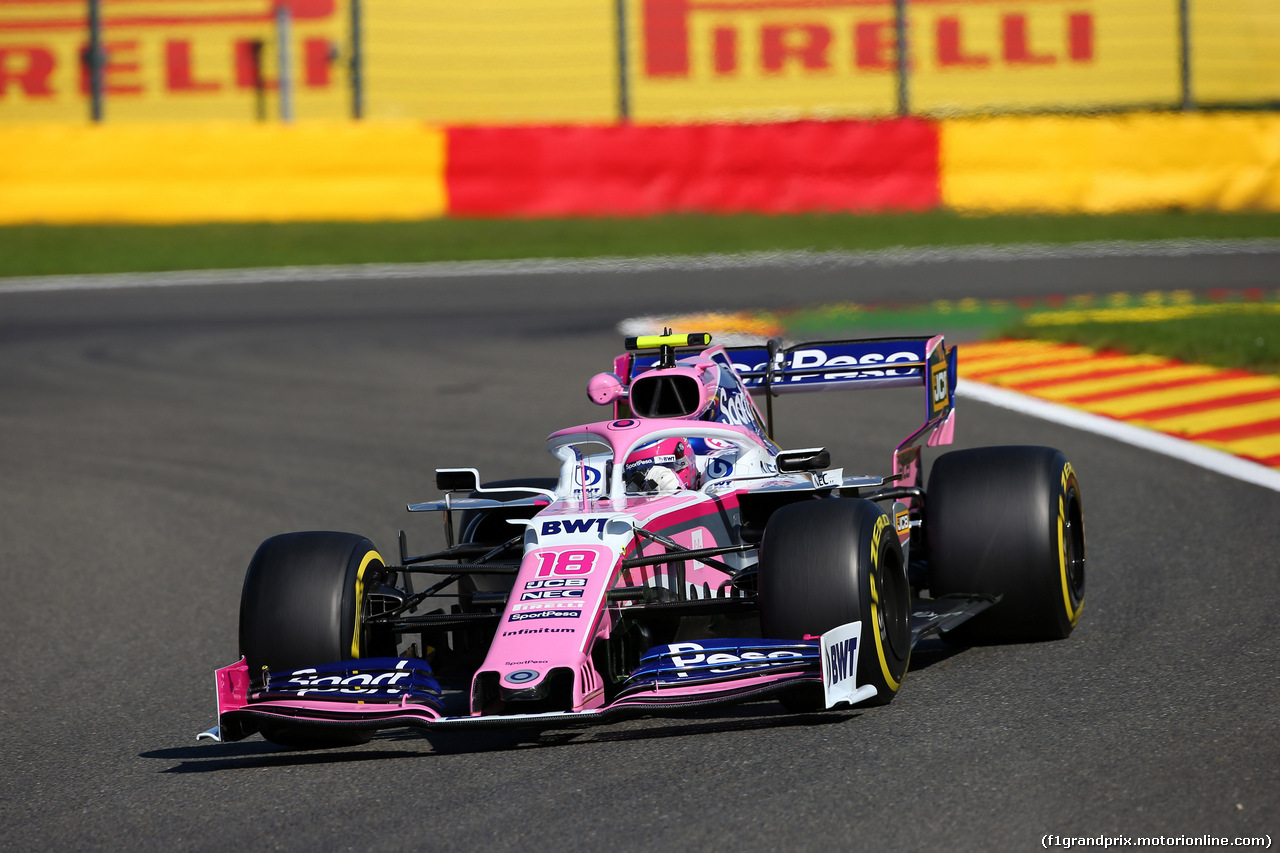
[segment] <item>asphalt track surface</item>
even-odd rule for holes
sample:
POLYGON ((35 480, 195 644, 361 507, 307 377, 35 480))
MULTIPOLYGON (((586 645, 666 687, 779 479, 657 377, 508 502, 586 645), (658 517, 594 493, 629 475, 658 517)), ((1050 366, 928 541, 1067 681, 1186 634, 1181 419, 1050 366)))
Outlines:
MULTIPOLYGON (((899 697, 887 708, 791 716, 770 702, 672 719, 646 719, 580 730, 444 736, 385 732, 365 747, 293 753, 255 738, 235 744, 196 744, 194 734, 214 723, 212 670, 235 659, 238 597, 244 568, 259 540, 280 531, 350 529, 393 551, 397 527, 426 547, 437 531, 402 505, 433 497, 433 467, 474 464, 489 478, 550 473, 541 440, 551 429, 599 417, 583 386, 619 350, 614 324, 630 315, 821 302, 1276 285, 1280 255, 944 263, 881 267, 593 274, 0 294, 0 558, 5 600, 0 626, 0 846, 6 849, 767 850, 1030 850, 1045 836, 1280 836, 1280 573, 1280 494, 1105 439, 965 400, 959 405, 957 439, 963 446, 1002 443, 1054 444, 1075 463, 1084 490, 1089 558, 1086 609, 1080 626, 1067 642, 957 650, 935 645, 918 650, 899 697)), ((885 471, 891 446, 921 419, 917 397, 898 391, 787 397, 778 403, 780 440, 792 447, 826 443, 846 471, 885 471)))

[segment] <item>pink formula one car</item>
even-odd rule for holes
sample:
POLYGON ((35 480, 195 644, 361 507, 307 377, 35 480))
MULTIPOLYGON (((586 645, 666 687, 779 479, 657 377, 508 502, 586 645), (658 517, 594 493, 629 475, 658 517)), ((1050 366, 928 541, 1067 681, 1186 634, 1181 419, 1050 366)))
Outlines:
POLYGON ((436 480, 444 499, 407 507, 443 515, 446 548, 412 557, 401 532, 398 564, 391 564, 361 535, 326 532, 287 533, 264 541, 249 564, 240 603, 240 662, 216 671, 218 725, 200 737, 234 741, 258 732, 271 741, 296 746, 364 742, 378 729, 407 726, 441 730, 504 725, 564 725, 774 697, 795 711, 891 702, 899 689, 915 642, 933 633, 959 642, 1064 639, 1081 616, 1085 550, 1080 491, 1072 467, 1059 451, 1042 447, 993 447, 949 452, 935 460, 926 490, 920 483, 920 449, 952 441, 956 358, 940 337, 876 339, 728 348, 710 345, 709 335, 665 335, 627 340, 627 352, 587 385, 592 401, 612 409, 609 419, 556 431, 546 441, 559 477, 483 484, 474 469, 439 469, 436 480), (847 475, 822 448, 781 449, 771 440, 772 398, 781 393, 899 386, 924 386, 925 422, 895 449, 890 476, 847 475))

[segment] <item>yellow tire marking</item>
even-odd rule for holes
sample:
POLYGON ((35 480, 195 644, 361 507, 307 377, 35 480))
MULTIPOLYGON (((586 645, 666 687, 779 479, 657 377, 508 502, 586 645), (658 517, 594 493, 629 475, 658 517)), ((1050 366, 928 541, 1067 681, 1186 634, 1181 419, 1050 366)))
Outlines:
MULTIPOLYGON (((879 614, 879 595, 874 573, 869 576, 871 604, 871 620, 876 649, 882 674, 887 685, 891 691, 896 692, 899 688, 900 682, 892 676, 885 653, 881 636, 879 614)), ((889 517, 883 515, 877 520, 872 539, 872 558, 873 566, 879 568, 879 547, 882 530, 889 525, 889 517)))
POLYGON ((365 555, 358 570, 355 586, 355 621, 351 649, 351 659, 358 659, 360 655, 361 619, 363 606, 364 586, 364 575, 368 566, 375 560, 384 565, 384 561, 376 550, 370 550, 365 555))

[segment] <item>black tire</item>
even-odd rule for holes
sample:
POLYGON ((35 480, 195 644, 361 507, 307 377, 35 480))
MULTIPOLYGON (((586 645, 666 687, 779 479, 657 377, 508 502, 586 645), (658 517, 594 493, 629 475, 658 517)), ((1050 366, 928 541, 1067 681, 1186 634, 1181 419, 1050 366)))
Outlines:
POLYGON ((1079 621, 1085 590, 1085 545, 1082 502, 1075 472, 1063 454, 1054 448, 1029 446, 1003 446, 954 451, 938 457, 929 476, 925 507, 925 529, 929 558, 929 580, 932 596, 960 593, 1000 594, 1001 602, 943 636, 947 639, 964 643, 1054 640, 1066 638, 1079 621))
MULTIPOLYGON (((385 563, 369 540, 354 534, 331 532, 303 532, 274 536, 261 544, 248 567, 242 592, 239 631, 240 652, 247 660, 251 682, 256 686, 264 668, 274 672, 358 658, 395 654, 394 635, 389 632, 372 632, 360 625, 364 605, 363 587, 372 570, 380 570, 385 563)), ((324 731, 286 724, 264 724, 259 728, 266 739, 292 747, 317 747, 368 742, 372 732, 324 731)))
MULTIPOLYGON (((822 499, 791 504, 778 509, 767 522, 760 548, 759 591, 762 636, 771 639, 803 639, 860 619, 864 627, 858 660, 857 683, 875 685, 877 696, 863 704, 886 705, 895 697, 910 659, 910 590, 901 549, 891 515, 873 502, 859 499, 822 499)), ((784 698, 784 704, 793 710, 811 710, 823 707, 820 689, 784 698)))

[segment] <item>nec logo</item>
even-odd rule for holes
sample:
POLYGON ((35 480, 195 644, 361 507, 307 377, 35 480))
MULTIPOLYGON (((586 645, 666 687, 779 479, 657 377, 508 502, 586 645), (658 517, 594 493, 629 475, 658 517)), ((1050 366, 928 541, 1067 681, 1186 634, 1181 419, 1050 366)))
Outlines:
POLYGON ((582 598, 584 593, 583 589, 548 589, 546 590, 540 590, 521 592, 520 601, 573 598, 582 598))

